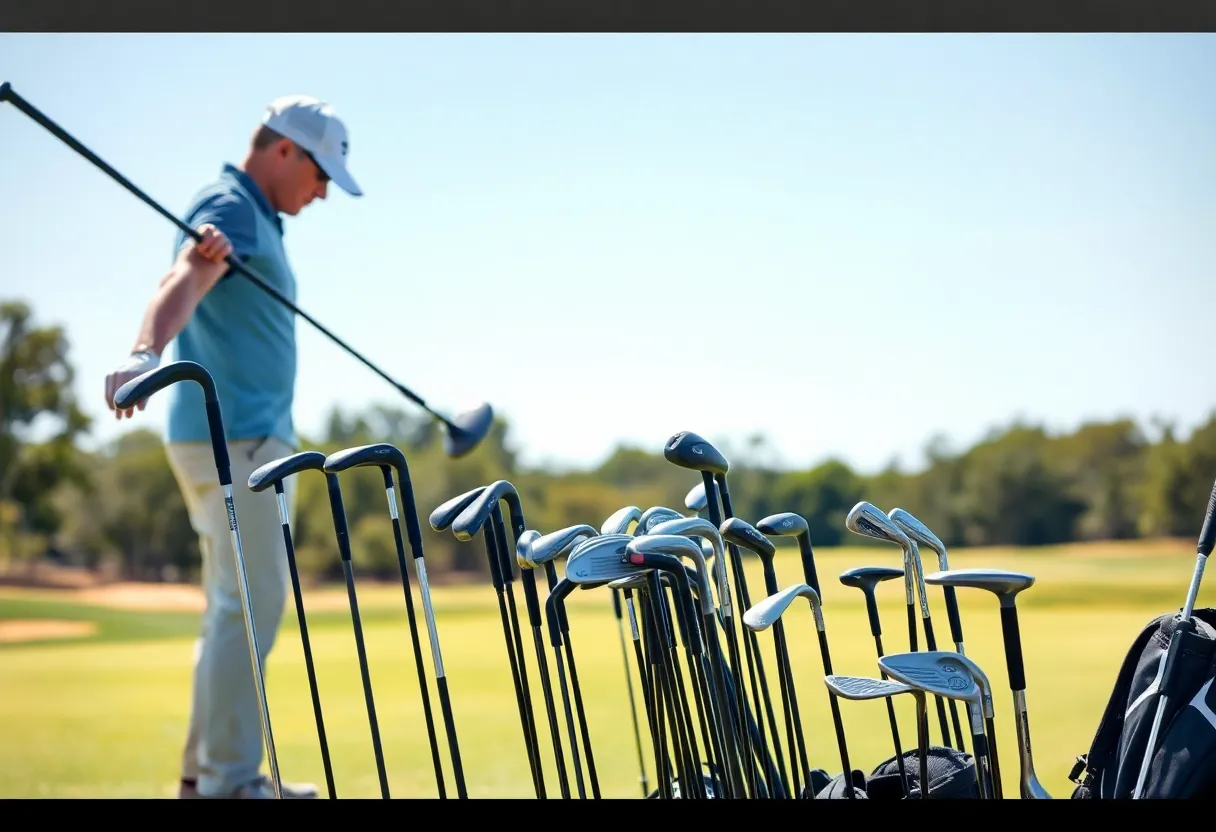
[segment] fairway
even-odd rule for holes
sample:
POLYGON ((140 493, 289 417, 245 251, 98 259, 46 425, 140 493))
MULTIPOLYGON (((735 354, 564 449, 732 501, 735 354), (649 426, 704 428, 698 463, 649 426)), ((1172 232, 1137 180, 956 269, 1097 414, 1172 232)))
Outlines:
MULTIPOLYGON (((18 634, 0 641, 0 797, 174 797, 189 706, 191 660, 197 610, 120 607, 73 596, 72 592, 0 589, 0 631, 18 634), (21 628, 35 636, 41 620, 46 641, 21 641, 21 628)), ((959 549, 949 554, 952 568, 993 567, 1033 573, 1038 581, 1018 598, 1035 769, 1054 798, 1067 798, 1074 786, 1066 778, 1075 756, 1086 752, 1131 639, 1152 617, 1181 607, 1194 564, 1194 544, 1187 541, 1137 541, 1032 549, 959 549)), ((437 620, 470 797, 534 797, 494 591, 488 580, 481 584, 434 588, 437 620)), ((359 597, 392 797, 433 797, 437 794, 400 585, 358 584, 359 597)), ((572 638, 603 797, 642 796, 618 627, 606 589, 574 592, 568 602, 572 638)), ((380 797, 345 591, 341 586, 307 593, 305 600, 339 797, 380 797)), ((267 667, 271 716, 284 780, 325 785, 295 614, 289 597, 282 628, 267 667)), ((876 676, 877 664, 861 592, 841 585, 835 576, 858 565, 901 565, 896 547, 849 547, 815 552, 835 673, 876 676)), ((1005 796, 1018 797, 1017 750, 996 599, 984 591, 960 589, 959 598, 967 653, 986 671, 993 685, 1005 796)), ((784 617, 811 764, 836 775, 840 768, 812 616, 804 604, 784 617)), ((867 772, 894 753, 883 702, 840 702, 852 765, 867 772)), ((560 797, 524 595, 517 581, 515 590, 549 798, 560 797)), ((902 581, 879 585, 884 645, 890 654, 908 647, 902 581)), ((928 587, 938 648, 952 648, 941 588, 928 587)), ((895 701, 904 751, 915 748, 914 700, 903 696, 895 701)), ((780 587, 802 581, 797 551, 781 547, 775 564, 780 587)), ((779 707, 771 631, 757 635, 774 697, 779 707)), ((433 683, 432 700, 450 796, 456 796, 433 683)), ((760 564, 753 558, 746 563, 752 604, 764 597, 760 564)), ((1199 593, 1197 607, 1214 606, 1216 591, 1208 580, 1199 593)), ((644 723, 642 731, 650 789, 656 782, 644 723)), ((433 675, 420 608, 419 624, 428 678, 433 675)), ((641 721, 642 699, 631 649, 629 661, 641 721)), ((550 675, 557 684, 553 652, 542 629, 550 675)), ((941 732, 931 707, 931 741, 941 745, 941 732)), ((924 571, 937 570, 928 556, 924 571)))

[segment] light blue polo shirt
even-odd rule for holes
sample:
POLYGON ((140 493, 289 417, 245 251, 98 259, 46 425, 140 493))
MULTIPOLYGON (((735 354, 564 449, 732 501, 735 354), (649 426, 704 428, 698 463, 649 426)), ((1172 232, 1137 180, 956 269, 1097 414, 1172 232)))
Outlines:
MULTIPOLYGON (((244 275, 230 269, 202 299, 188 323, 173 343, 173 360, 191 360, 207 368, 215 381, 228 440, 277 438, 296 448, 292 411, 297 362, 294 313, 244 275)), ((231 164, 224 164, 218 180, 197 194, 184 221, 192 229, 211 222, 231 241, 236 256, 292 303, 296 303, 296 281, 283 247, 283 221, 252 178, 231 164)), ((205 442, 210 440, 202 389, 191 381, 170 386, 167 437, 168 442, 205 442)), ((188 238, 179 232, 175 245, 174 258, 188 238)))

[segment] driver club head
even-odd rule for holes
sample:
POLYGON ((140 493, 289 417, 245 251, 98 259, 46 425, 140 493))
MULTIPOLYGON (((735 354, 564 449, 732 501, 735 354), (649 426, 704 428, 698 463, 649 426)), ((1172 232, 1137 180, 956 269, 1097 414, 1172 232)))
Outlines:
POLYGON ((682 431, 669 438, 663 448, 664 459, 678 466, 700 472, 708 472, 715 476, 725 476, 729 469, 729 463, 721 453, 710 443, 700 436, 690 431, 682 431))
POLYGON ((494 415, 491 407, 487 402, 482 404, 451 419, 445 421, 444 450, 450 458, 460 458, 471 452, 487 435, 493 423, 494 415))

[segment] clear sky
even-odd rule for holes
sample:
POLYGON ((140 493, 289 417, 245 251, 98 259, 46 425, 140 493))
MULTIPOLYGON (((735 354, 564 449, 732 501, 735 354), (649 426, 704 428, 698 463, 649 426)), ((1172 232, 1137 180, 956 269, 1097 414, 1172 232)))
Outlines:
MULTIPOLYGON (((487 399, 508 419, 525 460, 590 466, 622 441, 657 450, 682 428, 740 444, 752 432, 765 432, 786 466, 809 466, 832 454, 870 472, 897 455, 910 467, 934 433, 963 446, 1018 415, 1066 430, 1086 419, 1165 416, 1187 431, 1216 408, 1213 256, 1216 252, 1216 37, 1193 36, 782 36, 261 36, 43 36, 0 34, 0 77, 177 215, 225 161, 239 162, 266 103, 282 94, 306 93, 330 100, 351 129, 351 168, 367 195, 357 200, 337 191, 288 222, 286 240, 300 285, 300 305, 438 408, 455 411, 487 399)), ((41 321, 64 324, 97 442, 126 429, 103 406, 103 376, 131 347, 145 304, 169 262, 175 229, 12 107, 0 107, 0 296, 27 298, 41 321)), ((301 320, 296 426, 316 432, 333 402, 411 404, 301 320)), ((163 428, 165 409, 154 400, 134 424, 163 428)))

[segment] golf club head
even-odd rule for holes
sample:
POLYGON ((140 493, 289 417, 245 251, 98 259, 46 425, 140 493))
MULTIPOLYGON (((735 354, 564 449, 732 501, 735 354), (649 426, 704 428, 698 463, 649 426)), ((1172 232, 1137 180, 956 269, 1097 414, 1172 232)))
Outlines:
POLYGON ((517 561, 523 568, 534 568, 566 555, 583 539, 596 537, 600 534, 594 527, 584 524, 577 524, 531 539, 526 546, 522 536, 517 546, 517 561))
POLYGON ((905 571, 899 568, 876 566, 863 566, 845 571, 839 577, 840 582, 846 586, 861 589, 868 594, 872 594, 877 584, 887 580, 903 577, 905 571))
POLYGON ((648 534, 651 528, 661 522, 672 519, 681 519, 685 517, 672 509, 662 506, 652 506, 642 513, 634 530, 635 535, 640 535, 648 534))
POLYGON ((822 631, 821 601, 814 589, 805 583, 793 585, 769 596, 754 605, 743 614, 743 623, 753 631, 765 630, 777 621, 797 598, 804 597, 810 602, 815 616, 817 628, 822 631))
POLYGON ((911 539, 921 546, 929 548, 937 554, 940 569, 944 570, 948 569, 947 552, 945 545, 924 523, 902 508, 896 508, 888 513, 888 518, 911 539))
POLYGON ((906 684, 877 678, 840 675, 832 675, 824 676, 824 681, 829 690, 842 698, 854 701, 863 701, 889 697, 913 691, 912 687, 906 684))
POLYGON ((975 568, 939 571, 925 575, 925 583, 936 585, 985 589, 997 595, 1003 607, 1012 605, 1017 594, 1033 585, 1036 579, 1032 575, 1005 570, 975 568))
POLYGON ((984 697, 979 681, 972 676, 968 667, 959 660, 959 654, 945 651, 924 651, 885 655, 879 659, 879 666, 885 674, 898 681, 937 696, 982 705, 984 697))
POLYGON ((530 564, 521 556, 521 552, 530 550, 532 543, 542 536, 538 530, 532 529, 527 529, 520 536, 516 544, 517 556, 517 562, 524 568, 531 568, 530 564))
POLYGON ((629 505, 617 510, 604 521, 600 528, 600 534, 620 534, 627 533, 630 524, 640 519, 642 515, 641 510, 636 506, 629 505))
POLYGON ((626 556, 636 555, 668 555, 679 559, 688 558, 698 561, 701 554, 700 547, 688 537, 674 534, 650 534, 634 537, 626 549, 626 556))
POLYGON ((460 458, 472 451, 487 435, 492 425, 494 416, 491 406, 487 403, 483 403, 475 408, 460 414, 450 420, 445 420, 444 450, 450 458, 460 458))
POLYGON ((682 431, 669 438, 664 446, 663 453, 666 460, 681 467, 718 476, 727 475, 729 464, 723 455, 709 442, 691 431, 682 431))
POLYGON ((433 530, 440 532, 449 528, 459 514, 473 502, 484 490, 486 486, 479 486, 460 495, 449 499, 433 510, 428 519, 429 524, 433 530))
POLYGON ((774 536, 786 536, 799 537, 805 534, 809 535, 809 525, 805 518, 793 512, 782 512, 765 517, 756 524, 756 528, 765 535, 774 536))
POLYGON ((858 535, 897 544, 906 552, 910 551, 912 543, 909 537, 897 526, 893 523, 887 515, 871 503, 862 500, 856 504, 847 515, 845 524, 848 530, 858 535))
POLYGON ((316 451, 304 451, 280 458, 264 464, 251 473, 248 480, 248 487, 255 492, 259 492, 275 485, 288 477, 306 470, 322 470, 326 459, 325 455, 316 451))
POLYGON ((641 569, 628 562, 626 555, 626 548, 635 538, 629 535, 602 535, 584 540, 577 545, 566 560, 565 579, 574 584, 581 584, 599 582, 611 582, 650 570, 641 569))
POLYGON ((981 689, 982 699, 980 704, 983 717, 990 719, 994 718, 994 710, 992 688, 989 680, 986 674, 975 661, 961 654, 953 653, 954 661, 962 665, 981 689))
POLYGON ((690 550, 680 555, 690 558, 696 565, 697 581, 703 613, 713 611, 713 600, 709 584, 709 571, 705 554, 707 545, 710 552, 721 550, 723 546, 720 536, 711 522, 699 517, 674 518, 652 525, 649 535, 680 535, 690 540, 695 537, 701 538, 701 543, 694 543, 695 551, 690 550))
MULTIPOLYGON (((608 583, 607 586, 613 589, 623 590, 628 589, 637 589, 642 587, 647 583, 647 578, 644 573, 640 573, 616 579, 608 583)), ((595 584, 587 584, 587 586, 592 586, 595 584)))
POLYGON ((706 509, 708 502, 705 491, 704 482, 699 482, 689 491, 685 498, 685 507, 695 512, 699 512, 706 509))
POLYGON ((771 560, 775 554, 775 546, 769 539, 745 521, 737 517, 725 519, 719 530, 724 541, 754 552, 766 561, 771 560))
POLYGON ((213 376, 201 365, 193 361, 181 360, 163 364, 125 383, 115 393, 114 402, 116 409, 124 410, 134 407, 139 402, 145 400, 166 387, 184 381, 194 381, 202 387, 205 395, 205 401, 213 405, 218 402, 213 376))
MULTIPOLYGON (((452 532, 458 540, 465 541, 471 540, 480 530, 500 500, 507 498, 512 504, 518 505, 518 495, 513 485, 505 479, 501 479, 489 485, 460 513, 452 524, 452 532)), ((523 528, 517 530, 515 534, 522 534, 523 528)))
POLYGON ((340 473, 353 468, 371 466, 379 467, 390 466, 400 472, 406 470, 407 464, 403 453, 394 445, 387 443, 377 443, 349 448, 332 453, 325 459, 325 471, 329 473, 340 473))

